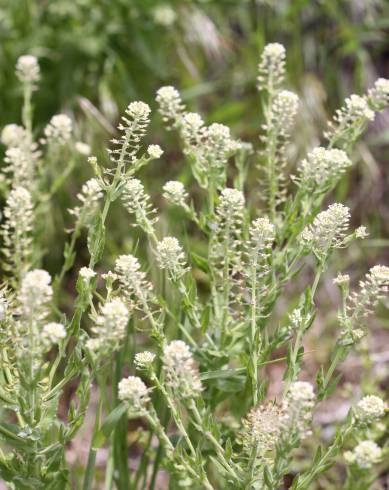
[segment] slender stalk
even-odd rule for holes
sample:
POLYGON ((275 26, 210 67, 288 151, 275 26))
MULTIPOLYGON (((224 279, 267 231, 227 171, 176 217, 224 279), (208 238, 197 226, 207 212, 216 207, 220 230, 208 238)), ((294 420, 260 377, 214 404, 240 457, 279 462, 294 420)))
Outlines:
POLYGON ((321 457, 318 461, 313 464, 309 469, 299 476, 296 482, 292 487, 292 490, 305 490, 311 488, 311 484, 319 474, 326 470, 331 462, 342 449, 345 440, 354 428, 350 420, 349 423, 338 432, 333 443, 321 457))
POLYGON ((201 428, 203 434, 214 447, 216 451, 217 457, 220 463, 226 470, 229 474, 229 476, 233 477, 236 482, 240 480, 232 465, 231 466, 225 457, 225 452, 223 448, 217 440, 209 430, 203 430, 203 419, 197 408, 195 401, 192 399, 189 404, 189 408, 194 416, 195 420, 197 424, 198 428, 201 428))
POLYGON ((87 467, 86 467, 82 490, 91 490, 94 478, 94 471, 96 459, 97 450, 93 446, 93 438, 94 434, 96 434, 99 429, 100 425, 100 421, 103 403, 103 399, 100 399, 98 408, 95 419, 94 428, 93 432, 89 451, 88 456, 87 467))
POLYGON ((257 257, 255 257, 255 261, 252 268, 251 279, 251 292, 250 315, 250 319, 251 351, 250 355, 251 359, 252 377, 252 392, 253 406, 257 405, 258 401, 258 352, 259 348, 257 339, 258 337, 256 317, 257 309, 257 257))

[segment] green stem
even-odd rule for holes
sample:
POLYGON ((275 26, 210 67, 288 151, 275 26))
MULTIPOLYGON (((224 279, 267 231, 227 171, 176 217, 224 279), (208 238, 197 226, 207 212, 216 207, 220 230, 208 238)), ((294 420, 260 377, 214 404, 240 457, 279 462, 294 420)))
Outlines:
POLYGON ((32 140, 32 106, 31 102, 32 94, 32 87, 31 83, 24 83, 23 89, 24 101, 22 111, 22 120, 25 127, 28 133, 30 139, 32 140))
POLYGON ((239 482, 239 478, 233 467, 228 462, 225 457, 225 451, 221 445, 209 430, 204 429, 203 424, 203 418, 199 412, 196 405, 195 401, 192 399, 189 405, 189 408, 193 414, 197 425, 201 430, 202 433, 214 447, 216 451, 217 457, 220 463, 226 470, 229 474, 229 476, 232 476, 236 482, 239 482))
POLYGON ((331 380, 334 372, 339 363, 343 358, 346 352, 345 347, 337 344, 335 348, 335 351, 332 357, 331 363, 325 375, 323 380, 323 384, 321 388, 321 392, 318 397, 320 401, 327 397, 326 392, 331 380))
POLYGON ((250 329, 251 339, 251 355, 252 377, 252 390, 253 406, 256 406, 258 402, 258 354, 259 348, 258 344, 257 337, 259 338, 257 331, 256 317, 257 303, 257 273, 256 275, 257 258, 255 258, 255 262, 252 268, 251 289, 251 305, 250 303, 251 313, 250 329))
POLYGON ((96 455, 97 451, 93 446, 93 440, 94 436, 98 431, 100 427, 100 421, 103 403, 103 399, 100 399, 98 408, 95 419, 94 428, 91 440, 89 452, 88 456, 88 460, 83 483, 82 490, 91 490, 93 482, 94 476, 94 471, 96 459, 96 455))
POLYGON ((309 470, 305 471, 297 480, 292 487, 292 490, 305 490, 311 488, 311 485, 314 480, 319 474, 328 469, 328 466, 341 450, 344 444, 346 437, 352 432, 353 428, 351 419, 348 424, 339 431, 335 438, 333 443, 317 462, 314 463, 309 470))

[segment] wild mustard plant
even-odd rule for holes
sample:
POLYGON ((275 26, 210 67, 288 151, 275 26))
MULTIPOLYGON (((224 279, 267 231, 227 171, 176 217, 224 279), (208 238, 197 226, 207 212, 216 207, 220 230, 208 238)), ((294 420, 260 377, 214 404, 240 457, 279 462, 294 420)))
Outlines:
POLYGON ((64 253, 64 262, 54 279, 42 268, 34 222, 61 185, 58 174, 47 176, 44 167, 47 158, 89 152, 83 143, 74 141, 72 120, 64 113, 52 117, 38 143, 33 140, 31 95, 39 80, 39 65, 34 57, 21 58, 16 73, 24 88, 23 126, 9 125, 2 131, 2 141, 7 148, 4 171, 5 208, 1 230, 6 264, 0 307, 1 327, 1 372, 0 395, 2 403, 0 474, 11 488, 72 489, 66 457, 67 447, 83 423, 92 388, 100 393, 88 455, 80 489, 93 489, 97 450, 107 443, 108 449, 104 488, 155 489, 163 467, 169 476, 169 488, 279 489, 287 475, 293 475, 291 489, 311 489, 320 476, 341 460, 347 471, 344 488, 368 489, 377 476, 374 468, 385 456, 383 420, 387 405, 377 394, 367 394, 359 401, 351 400, 349 413, 331 441, 325 441, 313 452, 313 438, 321 435, 314 415, 319 404, 333 393, 340 379, 334 372, 367 333, 366 319, 389 290, 389 267, 374 265, 355 291, 347 274, 341 272, 333 281, 340 291, 339 326, 331 357, 310 380, 303 379, 305 338, 314 324, 318 308, 317 290, 335 252, 368 235, 363 225, 352 230, 350 209, 342 203, 322 204, 352 164, 350 149, 377 112, 389 102, 388 81, 380 79, 365 96, 351 95, 329 125, 326 145, 310 150, 291 176, 287 173, 288 149, 298 111, 298 96, 286 89, 285 49, 279 44, 266 45, 259 64, 258 86, 262 95, 264 122, 259 149, 233 137, 228 127, 217 123, 207 125, 199 114, 188 112, 176 88, 162 87, 155 98, 166 129, 176 131, 202 198, 196 201, 180 181, 167 181, 161 190, 167 206, 174 207, 193 231, 173 237, 173 229, 162 235, 158 210, 138 174, 140 168, 165 155, 160 145, 144 145, 152 111, 144 102, 130 102, 108 151, 107 165, 94 155, 87 158, 94 176, 83 185, 70 212, 74 222, 64 253), (146 262, 139 246, 116 256, 111 270, 103 263, 109 211, 113 202, 119 202, 150 252, 146 262), (77 273, 73 310, 61 313, 59 299, 66 272, 74 267, 77 240, 86 229, 89 260, 77 273), (129 460, 127 433, 129 419, 144 429, 141 455, 135 463, 129 460), (283 364, 282 388, 276 396, 270 394, 266 365, 276 361, 283 364), (69 404, 65 420, 58 415, 61 393, 70 381, 78 383, 76 399, 69 404), (252 207, 247 183, 251 175, 258 177, 265 205, 261 211, 252 207), (297 301, 290 300, 289 288, 312 267, 312 281, 303 288, 297 301), (286 352, 285 358, 275 359, 278 352, 286 352))

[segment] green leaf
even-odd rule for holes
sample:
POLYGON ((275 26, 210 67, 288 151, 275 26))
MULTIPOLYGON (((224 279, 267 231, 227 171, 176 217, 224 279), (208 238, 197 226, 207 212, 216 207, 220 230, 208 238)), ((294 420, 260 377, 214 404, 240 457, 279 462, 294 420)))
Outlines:
POLYGON ((108 416, 101 427, 93 437, 92 444, 93 448, 96 449, 100 448, 104 444, 106 440, 110 435, 121 418, 125 413, 128 409, 127 403, 123 402, 117 406, 108 416))
POLYGON ((274 483, 273 476, 270 469, 266 464, 264 467, 264 471, 263 476, 264 474, 264 479, 265 483, 268 488, 273 489, 274 487, 274 483))
POLYGON ((206 273, 209 273, 210 271, 208 263, 208 261, 206 258, 199 255, 193 252, 191 252, 191 258, 194 264, 201 270, 206 273))

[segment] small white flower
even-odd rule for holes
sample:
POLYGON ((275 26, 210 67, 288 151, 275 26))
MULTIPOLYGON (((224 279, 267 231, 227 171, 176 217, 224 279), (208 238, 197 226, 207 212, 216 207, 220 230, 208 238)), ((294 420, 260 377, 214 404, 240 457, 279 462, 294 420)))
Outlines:
POLYGON ((199 131, 200 131, 204 124, 204 122, 201 116, 197 113, 189 112, 184 115, 183 120, 183 128, 184 134, 188 134, 186 135, 191 136, 197 135, 199 131))
POLYGON ((26 137, 26 132, 25 128, 19 125, 15 124, 7 124, 3 129, 1 133, 1 141, 5 146, 9 148, 18 147, 22 144, 26 137))
POLYGON ((291 324, 293 329, 297 329, 301 326, 303 319, 300 309, 297 308, 292 311, 292 312, 289 316, 289 320, 291 324))
POLYGON ((89 156, 91 153, 91 146, 86 143, 79 141, 78 140, 75 144, 75 148, 78 153, 85 156, 89 156))
POLYGON ((360 226, 355 230, 355 234, 356 238, 360 239, 364 239, 368 237, 369 235, 369 234, 366 227, 364 226, 360 226))
POLYGON ((35 317, 36 320, 44 317, 48 314, 47 305, 51 298, 53 293, 51 285, 51 277, 47 271, 39 269, 35 269, 27 273, 22 280, 19 296, 19 302, 21 303, 23 314, 28 318, 35 317))
POLYGON ((40 70, 37 58, 31 55, 23 55, 18 58, 16 66, 16 74, 18 78, 21 82, 31 84, 39 81, 40 77, 40 70))
POLYGON ((53 322, 46 324, 43 328, 42 333, 45 340, 49 344, 57 344, 63 339, 66 337, 66 332, 65 328, 62 324, 53 322))
POLYGON ((369 395, 362 398, 359 402, 356 407, 356 415, 359 420, 367 422, 371 422, 385 415, 386 407, 384 401, 380 398, 373 395, 369 395))
POLYGON ((344 106, 336 111, 333 121, 329 123, 329 131, 326 132, 326 137, 333 143, 336 141, 350 139, 352 132, 358 134, 364 127, 367 123, 374 120, 375 115, 374 111, 370 108, 367 98, 353 94, 345 100, 344 106))
POLYGON ((326 149, 322 147, 318 147, 308 154, 306 159, 302 161, 299 167, 299 180, 302 186, 308 186, 315 191, 317 186, 323 187, 327 186, 333 182, 335 183, 346 170, 352 165, 351 161, 343 150, 335 149, 326 149))
POLYGON ((135 356, 134 362, 137 368, 139 369, 143 369, 147 368, 152 365, 153 361, 154 362, 156 355, 148 351, 144 351, 144 352, 137 353, 135 356))
POLYGON ((25 186, 23 187, 30 188, 34 180, 35 164, 35 160, 33 156, 23 144, 22 140, 19 146, 8 148, 6 151, 4 160, 8 165, 4 169, 4 171, 10 174, 10 180, 13 187, 25 186))
POLYGON ((153 207, 149 196, 145 191, 143 184, 139 179, 131 178, 126 181, 123 189, 122 198, 125 207, 130 214, 134 214, 135 216, 136 225, 140 227, 146 231, 146 233, 152 233, 154 230, 153 225, 158 220, 158 216, 156 215, 156 211, 153 207))
POLYGON ((57 114, 52 117, 48 125, 44 128, 44 133, 48 142, 51 143, 63 145, 64 144, 71 139, 73 128, 73 124, 71 119, 65 114, 57 114))
POLYGON ((79 272, 80 277, 82 277, 85 281, 89 281, 91 279, 96 276, 96 272, 91 269, 92 268, 86 267, 82 267, 79 272))
POLYGON ((142 271, 139 261, 135 256, 130 254, 126 255, 122 255, 117 258, 115 264, 115 270, 123 291, 126 297, 132 303, 139 301, 142 306, 149 299, 152 289, 152 285, 147 281, 145 272, 142 271))
POLYGON ((299 381, 292 383, 289 389, 288 396, 290 401, 299 405, 302 407, 312 407, 315 399, 315 395, 313 387, 309 382, 299 381))
POLYGON ((374 442, 369 440, 365 440, 360 442, 354 449, 353 451, 347 451, 344 455, 346 462, 350 464, 356 464, 359 468, 364 469, 368 469, 381 460, 382 455, 382 451, 380 447, 374 442))
POLYGON ((81 192, 77 194, 77 197, 82 204, 81 206, 77 206, 69 211, 70 213, 78 218, 82 215, 91 215, 96 208, 98 202, 103 195, 100 182, 97 178, 92 178, 85 182, 81 188, 81 192))
POLYGON ((185 255, 181 246, 178 240, 174 237, 165 237, 162 241, 158 242, 156 249, 157 255, 157 260, 159 265, 161 269, 167 269, 173 280, 177 280, 186 272, 185 263, 185 255))
POLYGON ((349 227, 350 213, 349 208, 339 203, 336 203, 329 206, 327 210, 322 212, 317 215, 312 224, 307 226, 303 231, 301 235, 301 238, 304 244, 311 246, 314 252, 319 255, 325 254, 332 248, 340 248, 344 245, 344 241, 348 227, 349 227))
POLYGON ((118 387, 118 397, 120 400, 129 402, 130 407, 130 411, 136 413, 142 413, 146 410, 148 402, 150 401, 149 392, 150 391, 139 377, 129 376, 128 378, 124 378, 119 382, 118 387))
POLYGON ((158 110, 162 117, 165 122, 171 125, 177 125, 180 118, 184 109, 180 94, 173 86, 165 86, 158 89, 156 96, 156 100, 159 106, 158 110))
POLYGON ((348 274, 343 274, 339 273, 336 278, 334 278, 333 282, 335 285, 342 286, 346 286, 349 284, 350 280, 350 278, 348 274))
POLYGON ((147 152, 151 158, 156 159, 160 158, 164 152, 159 145, 149 145, 147 149, 147 152))
POLYGON ((220 201, 220 206, 223 207, 228 208, 231 210, 238 208, 240 209, 243 208, 245 201, 243 193, 239 190, 230 188, 226 188, 221 192, 220 201))
POLYGON ((250 226, 249 231, 250 237, 254 246, 259 249, 268 248, 274 240, 275 236, 275 227, 266 216, 263 218, 259 218, 253 221, 250 226))
POLYGON ((198 369, 195 363, 191 352, 189 346, 180 340, 176 340, 165 346, 163 353, 163 366, 166 378, 166 383, 174 392, 178 396, 185 398, 197 397, 201 394, 202 388, 198 369))
POLYGON ((282 434, 287 427, 289 417, 283 407, 270 402, 253 408, 242 422, 243 430, 241 436, 245 452, 251 454, 255 447, 261 456, 275 447, 279 441, 282 434))
POLYGON ((149 105, 141 101, 136 101, 129 104, 126 112, 135 119, 142 118, 148 118, 149 115, 151 111, 149 105))
POLYGON ((175 21, 177 16, 175 11, 173 9, 169 4, 163 4, 155 7, 152 12, 155 23, 163 26, 168 27, 172 25, 175 21))
POLYGON ((181 205, 181 206, 185 205, 185 202, 188 197, 188 195, 183 184, 178 181, 167 181, 163 187, 163 197, 172 204, 181 205))
POLYGON ((129 313, 127 308, 121 299, 116 297, 106 303, 100 307, 100 313, 94 319, 94 325, 91 330, 101 342, 95 345, 107 350, 116 350, 119 346, 126 333, 127 326, 129 318, 129 313))
POLYGON ((101 349, 103 343, 103 339, 99 338, 89 338, 86 342, 86 348, 96 353, 101 349))
POLYGON ((312 413, 315 403, 315 395, 313 387, 309 382, 298 381, 291 384, 286 397, 285 406, 288 412, 291 422, 297 430, 301 438, 304 438, 311 434, 310 428, 312 420, 312 413))
POLYGON ((354 94, 346 99, 345 104, 348 112, 347 116, 351 119, 363 118, 370 121, 374 120, 374 113, 368 106, 366 99, 354 94))
POLYGON ((298 97, 294 92, 283 90, 278 92, 273 102, 271 109, 271 117, 272 123, 277 129, 280 135, 287 137, 292 129, 298 109, 299 101, 298 97))
POLYGON ((265 89, 272 91, 277 88, 283 83, 285 75, 285 56, 286 54, 284 46, 278 43, 271 43, 266 45, 261 56, 260 62, 258 66, 259 75, 257 79, 258 81, 258 89, 265 89))
POLYGON ((381 110, 385 108, 389 103, 389 79, 379 78, 375 83, 373 87, 368 91, 368 100, 374 109, 375 110, 381 110))

